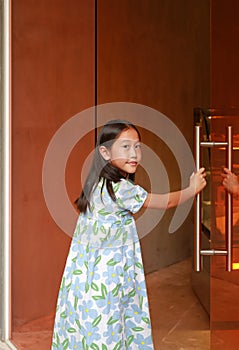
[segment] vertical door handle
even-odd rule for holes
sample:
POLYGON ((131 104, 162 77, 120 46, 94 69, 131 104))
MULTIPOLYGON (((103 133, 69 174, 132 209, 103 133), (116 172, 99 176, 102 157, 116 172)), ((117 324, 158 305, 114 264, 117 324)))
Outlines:
MULTIPOLYGON (((201 258, 200 254, 201 248, 201 192, 196 195, 195 202, 195 227, 194 248, 194 267, 195 271, 199 272, 201 269, 201 258)), ((201 127, 196 125, 195 130, 195 152, 196 170, 197 172, 200 168, 200 160, 201 156, 200 147, 200 141, 201 127)))
MULTIPOLYGON (((232 266, 232 196, 228 191, 227 194, 227 209, 226 226, 227 252, 227 271, 231 272, 232 266)), ((232 170, 232 127, 228 125, 227 136, 228 147, 227 150, 227 166, 230 171, 232 170)))
MULTIPOLYGON (((194 270, 198 272, 201 271, 201 257, 204 255, 223 255, 227 256, 227 264, 226 270, 230 272, 232 269, 232 196, 228 191, 226 199, 227 208, 226 213, 226 225, 225 229, 226 233, 226 250, 217 250, 213 249, 207 250, 202 250, 201 247, 201 197, 202 197, 201 193, 197 194, 195 200, 195 222, 194 249, 194 270)), ((201 156, 201 147, 227 146, 227 167, 231 172, 232 166, 232 127, 228 125, 227 132, 227 142, 201 142, 201 126, 195 126, 195 153, 196 171, 200 170, 201 156)))

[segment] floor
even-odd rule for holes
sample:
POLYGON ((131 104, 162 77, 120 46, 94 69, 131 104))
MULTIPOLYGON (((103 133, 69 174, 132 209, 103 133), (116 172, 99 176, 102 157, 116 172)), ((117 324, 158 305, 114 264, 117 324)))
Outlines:
POLYGON ((196 297, 191 287, 191 274, 192 264, 190 259, 163 269, 162 269, 147 276, 148 293, 150 302, 155 348, 155 350, 210 350, 210 345, 209 318, 196 297))
MULTIPOLYGON (((188 259, 184 261, 150 274, 147 277, 147 282, 154 337, 155 350, 210 350, 209 318, 192 291, 190 282, 191 274, 191 260, 188 259)), ((32 322, 23 326, 14 332, 13 337, 14 343, 18 350, 50 350, 51 336, 51 332, 53 320, 53 315, 43 319, 32 322)))

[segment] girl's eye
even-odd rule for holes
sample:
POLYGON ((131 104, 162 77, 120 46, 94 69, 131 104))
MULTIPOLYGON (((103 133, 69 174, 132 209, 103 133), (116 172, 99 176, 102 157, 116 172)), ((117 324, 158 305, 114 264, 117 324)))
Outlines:
POLYGON ((138 145, 135 145, 136 150, 137 149, 141 148, 141 144, 136 144, 138 145))
POLYGON ((123 145, 123 148, 128 149, 129 147, 129 145, 123 145))

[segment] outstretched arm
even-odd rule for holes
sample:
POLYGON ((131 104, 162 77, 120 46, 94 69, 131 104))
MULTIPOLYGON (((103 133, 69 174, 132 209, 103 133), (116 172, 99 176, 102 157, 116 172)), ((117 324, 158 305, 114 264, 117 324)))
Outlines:
POLYGON ((168 193, 164 194, 157 194, 149 193, 147 198, 143 206, 154 209, 166 209, 174 207, 185 202, 196 195, 198 193, 206 186, 205 173, 205 169, 201 168, 198 172, 192 174, 190 178, 190 182, 188 187, 182 190, 168 193))
POLYGON ((238 177, 227 168, 224 168, 224 173, 222 173, 222 177, 223 179, 222 183, 226 190, 231 193, 234 194, 235 194, 239 193, 239 184, 238 177))

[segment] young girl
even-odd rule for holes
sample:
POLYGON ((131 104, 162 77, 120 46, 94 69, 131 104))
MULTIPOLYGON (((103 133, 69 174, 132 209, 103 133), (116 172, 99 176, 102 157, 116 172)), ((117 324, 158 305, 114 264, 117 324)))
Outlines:
POLYGON ((197 173, 191 176, 189 187, 181 191, 173 192, 169 194, 154 194, 148 193, 141 187, 133 183, 134 175, 141 158, 140 134, 134 125, 127 121, 119 120, 113 120, 103 126, 99 135, 91 168, 82 192, 76 203, 80 212, 66 264, 58 299, 53 338, 52 349, 103 350, 121 350, 125 349, 138 350, 154 350, 153 344, 147 294, 139 241, 134 220, 132 214, 138 212, 141 207, 158 208, 169 208, 185 201, 203 189, 206 184, 204 169, 200 169, 197 173))

